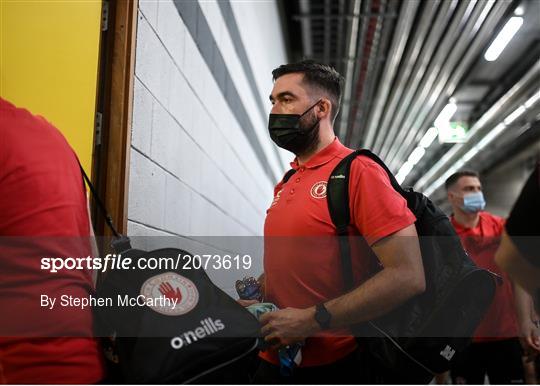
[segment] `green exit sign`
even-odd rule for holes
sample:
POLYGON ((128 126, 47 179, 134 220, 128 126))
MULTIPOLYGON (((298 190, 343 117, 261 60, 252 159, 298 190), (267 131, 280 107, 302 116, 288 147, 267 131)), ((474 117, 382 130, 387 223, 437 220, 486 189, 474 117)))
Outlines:
POLYGON ((466 142, 469 129, 468 125, 463 122, 450 122, 446 125, 442 125, 442 126, 438 128, 439 143, 461 143, 466 142))

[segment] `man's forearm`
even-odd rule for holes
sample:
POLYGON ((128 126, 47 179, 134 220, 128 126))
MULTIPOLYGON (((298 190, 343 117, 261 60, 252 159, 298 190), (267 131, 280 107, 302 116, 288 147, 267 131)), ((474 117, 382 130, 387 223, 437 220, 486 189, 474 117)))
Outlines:
POLYGON ((385 314, 412 297, 425 290, 425 277, 419 242, 414 223, 388 237, 380 240, 371 247, 384 269, 378 273, 354 290, 325 304, 332 317, 331 327, 344 327, 357 323, 374 319, 385 314))
POLYGON ((533 312, 533 302, 531 296, 518 284, 514 282, 514 296, 516 312, 518 319, 519 323, 522 324, 525 322, 529 322, 532 320, 533 312))
POLYGON ((374 319, 385 314, 419 293, 423 292, 423 288, 416 284, 418 282, 409 275, 405 275, 401 270, 394 268, 388 268, 381 271, 354 290, 338 298, 329 301, 324 304, 332 316, 331 327, 334 328, 347 327, 353 324, 374 319))

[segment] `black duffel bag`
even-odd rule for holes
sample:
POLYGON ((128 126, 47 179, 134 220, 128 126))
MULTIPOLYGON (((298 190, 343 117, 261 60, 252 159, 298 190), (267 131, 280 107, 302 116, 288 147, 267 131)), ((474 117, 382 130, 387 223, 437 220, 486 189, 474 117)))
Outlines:
POLYGON ((109 214, 84 169, 80 166, 81 173, 90 190, 97 206, 114 236, 112 247, 122 258, 133 260, 130 269, 113 269, 98 278, 97 298, 111 299, 112 306, 94 307, 95 335, 102 338, 108 371, 106 382, 115 383, 248 383, 249 369, 257 364, 257 354, 261 344, 259 323, 253 315, 214 284, 200 265, 195 265, 192 254, 178 248, 165 248, 147 252, 131 248, 130 239, 117 231, 109 214), (183 257, 174 269, 138 269, 137 259, 168 259, 177 260, 179 256, 183 257), (126 299, 156 298, 161 296, 177 300, 175 307, 128 305, 126 299), (193 262, 186 266, 185 261, 193 262))
MULTIPOLYGON (((192 269, 151 269, 110 270, 97 287, 98 298, 112 298, 113 306, 95 308, 97 335, 105 337, 114 337, 112 346, 118 362, 117 367, 121 375, 120 381, 130 383, 158 383, 227 382, 218 371, 230 367, 249 356, 255 356, 258 348, 259 324, 256 318, 213 283, 202 268, 192 269), (141 303, 151 301, 150 305, 135 305, 136 298, 141 303)), ((136 267, 136 259, 175 259, 191 255, 187 252, 173 247, 146 252, 141 250, 129 249, 121 254, 123 259, 131 258, 136 267)), ((185 266, 183 262, 179 267, 185 266)))

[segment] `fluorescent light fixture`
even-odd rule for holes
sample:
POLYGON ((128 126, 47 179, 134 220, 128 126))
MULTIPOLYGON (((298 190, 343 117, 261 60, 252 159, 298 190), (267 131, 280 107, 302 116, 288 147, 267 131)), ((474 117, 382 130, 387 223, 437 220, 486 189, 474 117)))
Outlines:
POLYGON ((416 165, 424 155, 425 154, 425 150, 424 148, 419 146, 415 148, 408 158, 408 162, 409 162, 414 165, 416 165))
POLYGON ((531 107, 540 99, 540 91, 536 93, 524 103, 525 108, 529 109, 531 107))
POLYGON ((449 123, 451 118, 455 113, 457 109, 457 105, 453 102, 450 102, 445 106, 436 119, 434 125, 437 128, 443 127, 449 123))
POLYGON ((478 154, 479 149, 475 146, 466 153, 462 158, 463 162, 466 163, 472 159, 476 154, 478 154))
POLYGON ((504 124, 509 125, 514 121, 526 111, 526 109, 524 105, 521 105, 504 119, 504 124))
POLYGON ((428 148, 432 143, 436 137, 437 137, 438 133, 437 129, 434 127, 430 127, 426 133, 424 135, 420 141, 419 146, 424 148, 428 148))
POLYGON ((514 14, 517 16, 523 16, 524 14, 524 9, 522 5, 518 6, 514 11, 514 14))
POLYGON ((495 61, 499 56, 516 33, 523 24, 523 17, 515 16, 511 17, 499 33, 485 53, 484 58, 488 61, 495 61))
POLYGON ((414 164, 408 161, 406 161, 401 167, 396 176, 396 178, 400 184, 403 182, 414 166, 414 164))
POLYGON ((507 127, 504 123, 500 123, 486 135, 477 143, 476 147, 480 150, 487 146, 490 143, 507 127))

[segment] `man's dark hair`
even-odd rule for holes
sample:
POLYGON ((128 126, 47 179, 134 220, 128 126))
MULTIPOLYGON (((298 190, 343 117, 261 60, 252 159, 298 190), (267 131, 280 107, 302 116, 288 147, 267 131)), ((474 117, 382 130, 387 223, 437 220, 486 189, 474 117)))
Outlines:
POLYGON ((331 120, 334 121, 339 111, 341 99, 342 87, 344 79, 333 67, 316 62, 312 60, 305 60, 300 62, 282 65, 272 71, 274 81, 285 74, 294 73, 304 73, 303 82, 310 86, 317 88, 326 93, 332 104, 331 120))
POLYGON ((478 173, 474 171, 468 170, 462 170, 464 171, 459 171, 451 175, 445 182, 445 187, 447 191, 462 177, 475 177, 479 179, 480 177, 478 173))

